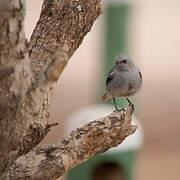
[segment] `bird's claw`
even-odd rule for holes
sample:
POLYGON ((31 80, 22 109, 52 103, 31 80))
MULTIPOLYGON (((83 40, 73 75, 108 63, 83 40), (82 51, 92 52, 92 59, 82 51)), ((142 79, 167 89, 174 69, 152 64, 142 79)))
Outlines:
POLYGON ((118 112, 125 111, 125 109, 123 107, 122 109, 118 109, 114 110, 114 112, 118 112))

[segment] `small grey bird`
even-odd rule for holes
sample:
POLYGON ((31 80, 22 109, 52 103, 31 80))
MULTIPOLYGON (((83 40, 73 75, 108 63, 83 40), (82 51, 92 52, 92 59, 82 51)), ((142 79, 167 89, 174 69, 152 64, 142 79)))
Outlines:
POLYGON ((139 91, 142 85, 142 75, 138 68, 135 65, 131 58, 129 57, 125 54, 120 54, 116 56, 115 61, 114 67, 112 69, 109 73, 106 82, 106 92, 102 98, 101 99, 102 101, 106 101, 112 99, 115 106, 116 111, 118 111, 118 110, 115 99, 117 97, 125 97, 129 103, 129 105, 133 106, 134 109, 134 107, 130 100, 129 101, 128 97, 133 95, 139 91))

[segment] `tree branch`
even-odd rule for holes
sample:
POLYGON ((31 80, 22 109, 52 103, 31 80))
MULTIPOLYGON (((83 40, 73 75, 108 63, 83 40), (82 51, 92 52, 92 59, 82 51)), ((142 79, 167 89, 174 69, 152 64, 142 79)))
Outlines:
POLYGON ((10 170, 5 178, 8 179, 13 179, 15 176, 17 180, 19 178, 26 179, 55 179, 63 175, 69 171, 69 170, 92 157, 98 154, 106 151, 110 148, 118 145, 128 136, 134 133, 137 127, 132 125, 131 124, 131 114, 132 108, 133 107, 129 106, 126 111, 115 112, 105 117, 89 123, 80 128, 76 130, 71 132, 67 137, 61 140, 56 144, 50 144, 35 148, 27 154, 18 158, 15 163, 11 166, 10 170))
POLYGON ((50 90, 56 82, 66 65, 70 57, 81 43, 84 37, 91 28, 95 20, 101 14, 100 0, 89 0, 85 2, 81 0, 77 1, 69 0, 64 1, 60 0, 55 1, 49 0, 44 1, 40 18, 35 28, 30 41, 28 51, 26 51, 27 42, 26 41, 23 28, 24 15, 25 7, 24 9, 25 0, 8 0, 6 1, 0 0, 0 26, 0 84, 1 82, 0 91, 0 105, 0 135, 1 139, 0 146, 0 158, 3 163, 0 164, 0 174, 5 170, 16 157, 17 154, 27 153, 43 139, 50 129, 50 128, 47 129, 49 114, 48 110, 50 94, 51 94, 50 90), (35 78, 31 71, 31 69, 36 76, 35 78), (29 62, 31 61, 32 70, 29 63, 29 62), (29 59, 28 53, 29 54, 31 59, 29 59), (60 60, 57 59, 61 56, 60 60))
MULTIPOLYGON (((43 4, 41 14, 30 40, 28 49, 31 63, 32 70, 34 73, 40 85, 39 89, 43 90, 44 95, 45 93, 44 99, 43 103, 39 110, 38 114, 33 118, 31 126, 35 126, 32 123, 39 124, 39 129, 35 129, 38 131, 40 136, 33 140, 33 143, 29 142, 29 148, 27 143, 25 143, 29 135, 24 135, 22 146, 24 143, 26 147, 21 147, 30 150, 34 147, 39 143, 39 139, 43 139, 47 133, 45 128, 48 122, 49 114, 49 100, 51 96, 53 87, 58 78, 66 66, 68 61, 75 51, 80 45, 82 41, 86 34, 90 31, 92 26, 94 22, 97 18, 102 12, 100 0, 86 0, 88 1, 80 0, 79 1, 73 0, 58 0, 54 1, 50 0, 45 0, 43 4), (44 71, 48 68, 47 72, 44 71), (48 89, 52 90, 48 92, 48 89), (47 92, 46 94, 44 90, 47 92)), ((30 126, 28 130, 31 130, 30 126)), ((39 97, 35 95, 38 98, 39 97)))
POLYGON ((25 51, 27 43, 25 37, 23 26, 24 16, 25 12, 23 0, 8 0, 6 1, 0 0, 0 64, 0 175, 8 168, 15 158, 22 141, 22 136, 24 133, 28 124, 26 113, 28 110, 24 102, 24 96, 28 89, 31 83, 32 75, 30 69, 30 65, 27 53, 25 51))
POLYGON ((100 0, 44 0, 41 15, 32 35, 28 48, 23 30, 24 10, 24 0, 8 0, 6 1, 0 0, 0 76, 0 167, 0 179, 54 179, 66 173, 68 170, 85 161, 91 157, 119 144, 129 135, 135 132, 136 126, 131 126, 130 108, 125 112, 117 112, 98 120, 88 124, 73 132, 66 138, 53 145, 46 145, 39 148, 35 147, 45 136, 54 124, 47 124, 48 114, 48 107, 51 90, 57 81, 70 58, 81 43, 87 32, 89 32, 96 18, 102 13, 100 0), (9 171, 9 166, 13 163, 9 171), (7 170, 10 173, 6 174, 7 170), (31 60, 31 67, 29 62, 31 60))
MULTIPOLYGON (((45 0, 43 4, 41 14, 30 40, 29 51, 31 62, 33 72, 36 74, 40 71, 41 67, 48 62, 51 63, 57 54, 59 48, 65 47, 68 54, 68 60, 72 56, 76 49, 78 48, 86 34, 90 31, 93 24, 96 19, 102 12, 100 0, 67 0, 45 0)), ((62 64, 62 67, 66 65, 67 61, 62 64)))

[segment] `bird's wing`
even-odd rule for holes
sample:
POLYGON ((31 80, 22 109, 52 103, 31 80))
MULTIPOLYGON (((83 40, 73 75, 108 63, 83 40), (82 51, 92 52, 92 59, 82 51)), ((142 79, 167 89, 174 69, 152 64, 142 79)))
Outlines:
POLYGON ((140 71, 139 70, 139 74, 142 80, 142 75, 140 71))
POLYGON ((141 78, 142 80, 142 75, 138 67, 136 67, 138 71, 141 78))
POLYGON ((108 73, 108 76, 106 82, 106 86, 110 83, 113 78, 115 77, 114 68, 108 73))

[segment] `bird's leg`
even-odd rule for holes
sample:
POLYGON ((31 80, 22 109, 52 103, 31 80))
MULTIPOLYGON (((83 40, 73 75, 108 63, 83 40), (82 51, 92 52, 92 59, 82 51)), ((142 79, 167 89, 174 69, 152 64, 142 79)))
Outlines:
POLYGON ((130 105, 132 107, 131 116, 133 114, 134 110, 134 104, 127 98, 126 98, 129 103, 129 107, 130 105))
POLYGON ((113 102, 115 106, 116 111, 119 111, 117 107, 117 105, 114 97, 112 98, 113 100, 113 102))
POLYGON ((129 105, 133 105, 133 103, 127 98, 126 98, 129 103, 129 105))

